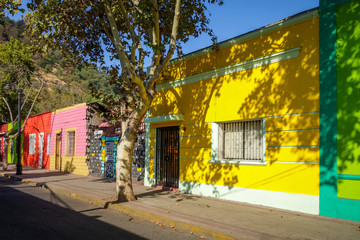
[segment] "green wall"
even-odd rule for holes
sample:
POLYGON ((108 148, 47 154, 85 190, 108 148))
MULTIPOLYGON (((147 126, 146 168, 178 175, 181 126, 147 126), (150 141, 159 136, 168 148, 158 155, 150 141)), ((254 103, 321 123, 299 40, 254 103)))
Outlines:
MULTIPOLYGON (((10 151, 8 151, 8 163, 11 163, 11 158, 13 158, 13 162, 14 164, 17 163, 17 149, 16 151, 17 145, 17 137, 11 139, 9 143, 10 146, 12 141, 13 143, 13 151, 11 152, 11 148, 9 148, 10 151)), ((22 133, 21 142, 21 154, 23 154, 23 147, 22 149, 23 143, 23 135, 22 133)), ((13 132, 17 131, 18 127, 18 123, 16 121, 15 123, 13 132)), ((8 130, 10 130, 12 126, 12 125, 10 122, 8 125, 8 130)), ((11 134, 10 137, 12 136, 11 134)), ((21 160, 22 162, 22 157, 21 160)))
POLYGON ((322 215, 360 221, 360 106, 360 0, 346 1, 320 1, 320 86, 320 194, 320 214, 322 215))

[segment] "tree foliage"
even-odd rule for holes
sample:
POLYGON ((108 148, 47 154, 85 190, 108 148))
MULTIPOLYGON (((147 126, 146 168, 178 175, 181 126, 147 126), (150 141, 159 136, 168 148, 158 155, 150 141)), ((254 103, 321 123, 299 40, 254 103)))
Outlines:
POLYGON ((16 91, 5 91, 4 88, 6 84, 15 85, 13 86, 19 87, 28 94, 26 95, 29 101, 23 105, 23 110, 27 112, 30 109, 32 101, 37 93, 32 90, 31 78, 35 68, 33 60, 33 55, 29 47, 18 40, 12 39, 11 38, 10 42, 0 44, 0 86, 1 92, 0 97, 3 98, 0 102, 0 119, 4 122, 10 122, 11 120, 10 115, 15 116, 17 115, 18 104, 17 103, 18 96, 16 91), (11 115, 9 112, 9 107, 11 108, 11 115), (6 106, 6 101, 9 106, 6 106))
MULTIPOLYGON (((109 85, 109 76, 95 65, 73 64, 68 62, 59 49, 49 49, 40 54, 35 52, 32 57, 34 64, 36 68, 35 73, 42 75, 44 82, 44 88, 41 93, 32 114, 36 114, 63 108, 75 104, 86 102, 96 102, 98 99, 91 95, 91 85, 97 89, 110 89, 103 92, 112 94, 109 85)), ((0 16, 0 43, 10 42, 11 38, 18 40, 29 48, 29 50, 34 50, 33 46, 28 44, 29 40, 24 35, 25 22, 21 20, 16 21, 4 16, 0 16)))
POLYGON ((0 16, 4 15, 5 11, 7 11, 11 14, 15 14, 20 11, 23 12, 24 12, 24 9, 21 8, 22 1, 20 0, 0 0, 0 16))
POLYGON ((215 37, 208 26, 209 20, 207 14, 206 2, 219 3, 223 1, 215 1, 193 0, 181 1, 180 14, 177 33, 173 33, 173 24, 176 1, 145 1, 129 0, 125 1, 85 0, 50 0, 46 1, 32 1, 28 7, 32 12, 27 21, 29 34, 37 37, 36 41, 41 43, 44 51, 60 46, 63 52, 74 57, 79 61, 105 63, 105 53, 110 53, 110 58, 119 64, 114 64, 106 70, 111 77, 111 84, 118 90, 117 95, 121 97, 112 102, 113 96, 104 97, 104 91, 100 91, 104 101, 110 106, 116 107, 115 112, 119 113, 118 117, 123 116, 121 106, 126 102, 136 105, 141 96, 144 87, 150 89, 158 78, 165 65, 169 62, 175 49, 181 54, 181 46, 188 41, 190 36, 196 37, 203 33, 208 33, 211 37, 215 37), (146 57, 151 57, 152 61, 150 68, 150 74, 146 75, 144 68, 144 61, 146 57), (129 94, 135 99, 129 100, 129 94), (143 85, 147 81, 147 86, 143 85))
POLYGON ((32 0, 28 6, 30 13, 27 17, 27 34, 37 40, 33 42, 38 45, 39 50, 48 51, 49 48, 53 49, 59 46, 64 54, 69 54, 78 62, 96 63, 104 66, 107 53, 115 63, 105 69, 110 76, 109 85, 112 91, 105 89, 98 89, 94 83, 92 87, 97 96, 111 109, 113 117, 122 121, 122 136, 118 146, 116 171, 117 195, 120 200, 134 200, 131 183, 131 165, 132 151, 135 141, 137 128, 149 107, 156 93, 155 85, 176 50, 181 55, 181 46, 188 41, 190 37, 196 37, 205 32, 215 38, 209 26, 209 17, 206 4, 222 4, 222 0, 149 0, 145 1, 135 0, 32 0), (151 62, 147 73, 144 69, 144 65, 148 57, 151 62))

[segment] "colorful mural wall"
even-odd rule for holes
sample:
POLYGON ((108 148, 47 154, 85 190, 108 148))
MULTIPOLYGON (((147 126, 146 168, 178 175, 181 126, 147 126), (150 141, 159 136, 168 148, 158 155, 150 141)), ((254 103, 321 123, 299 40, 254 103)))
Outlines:
POLYGON ((321 215, 360 221, 360 124, 360 25, 360 0, 346 0, 341 1, 327 0, 321 0, 319 9, 320 19, 320 102, 321 106, 320 119, 320 161, 321 165, 320 172, 320 211, 321 215))
POLYGON ((219 43, 218 49, 207 48, 172 61, 166 71, 165 77, 156 87, 158 92, 147 118, 145 185, 162 185, 166 187, 177 187, 183 192, 263 205, 315 214, 319 214, 319 47, 319 35, 318 12, 314 9, 244 35, 219 43), (238 156, 229 156, 241 152, 238 156))
MULTIPOLYGON (((90 140, 89 150, 88 154, 89 158, 89 169, 90 175, 98 177, 109 178, 116 178, 115 168, 116 164, 117 145, 120 140, 121 136, 121 122, 115 122, 112 126, 109 122, 104 122, 98 125, 99 129, 94 132, 94 136, 90 140)), ((137 133, 137 137, 133 152, 132 170, 132 174, 133 178, 139 179, 143 176, 145 163, 145 125, 142 120, 137 133)))
POLYGON ((50 160, 49 156, 50 154, 49 150, 51 127, 51 111, 46 113, 41 114, 31 117, 29 117, 25 125, 23 133, 23 165, 27 166, 38 167, 42 168, 49 169, 50 165, 50 160))

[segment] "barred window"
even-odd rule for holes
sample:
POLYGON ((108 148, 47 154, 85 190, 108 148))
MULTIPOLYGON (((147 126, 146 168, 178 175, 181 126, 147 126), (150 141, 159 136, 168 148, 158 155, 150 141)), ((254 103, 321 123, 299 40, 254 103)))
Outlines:
POLYGON ((68 131, 67 134, 67 150, 66 155, 70 155, 71 156, 75 154, 75 131, 68 131))
POLYGON ((35 154, 35 142, 36 134, 29 134, 29 154, 35 154))
POLYGON ((243 121, 237 122, 219 123, 219 155, 221 159, 226 160, 233 160, 256 161, 262 161, 263 157, 263 137, 262 120, 254 120, 250 121, 243 121))
POLYGON ((47 155, 50 155, 50 150, 51 136, 49 133, 47 136, 47 155))

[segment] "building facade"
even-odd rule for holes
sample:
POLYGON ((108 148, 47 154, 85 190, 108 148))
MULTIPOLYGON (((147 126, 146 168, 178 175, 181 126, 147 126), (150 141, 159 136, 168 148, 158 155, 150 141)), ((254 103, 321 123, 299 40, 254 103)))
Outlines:
POLYGON ((4 124, 0 125, 0 162, 3 162, 5 158, 5 152, 4 145, 5 147, 4 139, 5 133, 8 129, 8 124, 4 124))
POLYGON ((320 104, 321 108, 320 116, 320 215, 360 221, 360 124, 360 45, 360 0, 321 0, 319 9, 320 23, 320 104))
POLYGON ((23 165, 48 169, 50 168, 50 156, 51 122, 51 112, 46 112, 35 116, 29 117, 25 124, 25 125, 22 137, 23 139, 23 153, 22 157, 23 161, 23 165))
POLYGON ((319 214, 319 113, 320 109, 319 94, 319 25, 318 10, 314 9, 294 16, 276 23, 218 44, 217 48, 209 47, 170 62, 162 80, 156 87, 158 92, 145 121, 147 125, 146 150, 145 185, 157 185, 176 188, 185 193, 189 193, 315 214, 319 214))
POLYGON ((90 141, 94 136, 94 132, 96 128, 102 120, 95 115, 96 109, 90 104, 83 103, 69 107, 57 110, 51 113, 51 125, 50 156, 50 169, 62 171, 82 175, 89 175, 89 170, 88 157, 87 152, 90 145, 90 141))

